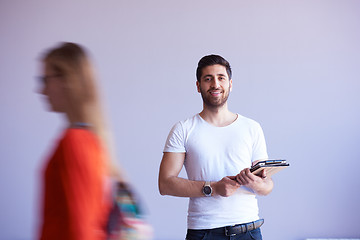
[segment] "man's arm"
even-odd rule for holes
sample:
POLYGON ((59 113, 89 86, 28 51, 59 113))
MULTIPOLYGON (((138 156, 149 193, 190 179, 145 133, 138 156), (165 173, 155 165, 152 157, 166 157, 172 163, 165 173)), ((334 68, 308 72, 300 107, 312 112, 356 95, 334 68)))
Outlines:
MULTIPOLYGON (((181 197, 203 197, 202 189, 204 185, 205 181, 194 181, 178 177, 183 165, 185 158, 185 153, 179 153, 165 152, 163 156, 162 161, 160 166, 159 177, 159 190, 161 195, 169 195, 181 197)), ((211 187, 213 188, 213 192, 212 196, 217 195, 225 196, 229 196, 233 194, 240 186, 240 184, 236 182, 234 177, 225 177, 217 182, 211 182, 211 187)))
POLYGON ((159 176, 159 190, 161 195, 168 195, 182 197, 199 197, 203 196, 202 191, 202 187, 204 184, 204 182, 197 181, 193 181, 186 179, 178 177, 183 165, 185 157, 185 153, 164 152, 160 167, 159 176))

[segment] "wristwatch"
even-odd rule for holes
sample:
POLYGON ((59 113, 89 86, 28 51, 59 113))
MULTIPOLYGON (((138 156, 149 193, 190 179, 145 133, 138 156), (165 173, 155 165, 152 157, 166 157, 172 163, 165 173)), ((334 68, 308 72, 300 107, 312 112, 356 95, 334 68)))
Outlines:
POLYGON ((203 193, 206 197, 210 197, 212 193, 212 189, 210 185, 210 181, 206 181, 204 186, 203 187, 202 191, 203 193))

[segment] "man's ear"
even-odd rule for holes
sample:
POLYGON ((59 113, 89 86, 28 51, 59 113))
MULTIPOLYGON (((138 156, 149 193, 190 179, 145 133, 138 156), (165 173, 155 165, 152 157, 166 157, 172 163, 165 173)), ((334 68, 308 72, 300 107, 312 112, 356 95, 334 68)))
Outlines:
POLYGON ((232 79, 229 80, 230 88, 230 93, 232 90, 232 79))
POLYGON ((200 82, 197 80, 196 82, 197 90, 200 94, 201 91, 200 90, 200 82))

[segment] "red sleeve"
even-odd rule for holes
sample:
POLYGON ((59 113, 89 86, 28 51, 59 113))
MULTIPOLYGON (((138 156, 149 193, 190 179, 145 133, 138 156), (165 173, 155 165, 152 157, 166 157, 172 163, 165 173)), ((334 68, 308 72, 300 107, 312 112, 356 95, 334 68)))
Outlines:
POLYGON ((87 240, 97 239, 99 228, 98 224, 101 216, 102 207, 104 180, 104 155, 99 143, 94 135, 86 130, 73 129, 68 131, 61 143, 61 147, 64 160, 60 168, 60 176, 64 191, 64 198, 67 211, 67 218, 68 225, 64 231, 67 231, 67 240, 78 240, 82 239, 87 240))

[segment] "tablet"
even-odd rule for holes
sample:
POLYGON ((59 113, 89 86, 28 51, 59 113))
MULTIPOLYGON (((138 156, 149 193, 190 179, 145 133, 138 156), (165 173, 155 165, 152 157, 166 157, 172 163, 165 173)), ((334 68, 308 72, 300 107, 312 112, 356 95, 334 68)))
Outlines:
POLYGON ((250 171, 254 174, 259 176, 260 175, 262 170, 266 168, 267 176, 271 177, 274 174, 290 166, 289 165, 284 159, 270 159, 268 160, 260 161, 250 168, 250 171))

